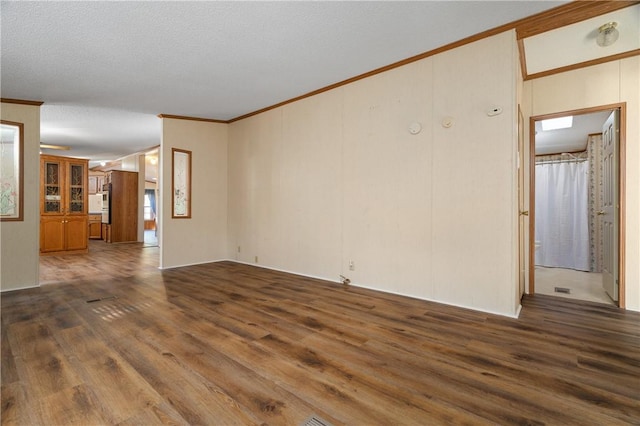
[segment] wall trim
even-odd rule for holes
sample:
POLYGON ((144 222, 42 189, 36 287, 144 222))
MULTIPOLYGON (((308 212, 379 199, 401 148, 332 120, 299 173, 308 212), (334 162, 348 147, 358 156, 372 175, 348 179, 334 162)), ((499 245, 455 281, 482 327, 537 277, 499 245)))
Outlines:
POLYGON ((392 70, 447 51, 499 34, 514 29, 519 21, 516 21, 465 38, 445 45, 437 48, 390 64, 373 70, 321 88, 276 104, 233 118, 228 121, 231 123, 245 119, 294 102, 320 94, 381 73, 392 70))
POLYGON ((195 121, 210 122, 223 124, 227 124, 231 121, 225 120, 214 119, 195 117, 185 116, 165 114, 158 114, 157 117, 163 119, 171 119, 188 120, 195 121))
POLYGON ((595 59, 579 63, 540 72, 528 75, 524 74, 523 78, 525 81, 539 78, 583 68, 600 64, 613 61, 620 60, 640 55, 640 49, 636 49, 630 51, 595 59))
MULTIPOLYGON (((456 307, 484 313, 518 319, 522 307, 519 303, 515 313, 512 315, 479 308, 475 307, 471 307, 459 304, 452 303, 440 300, 433 299, 384 290, 375 287, 358 284, 351 282, 350 286, 379 292, 389 294, 436 303, 444 305, 456 307)), ((342 286, 341 280, 333 280, 328 278, 286 270, 269 266, 231 259, 219 260, 218 262, 226 261, 244 265, 276 271, 290 274, 329 282, 338 284, 342 286)))
POLYGON ((167 118, 230 124, 331 90, 432 56, 511 30, 515 30, 517 39, 523 78, 527 80, 579 68, 619 59, 640 54, 640 50, 634 51, 586 62, 571 66, 529 75, 527 73, 522 39, 528 37, 588 19, 640 3, 640 0, 630 1, 573 1, 567 4, 484 31, 434 49, 352 77, 269 106, 226 120, 164 114, 158 114, 158 118, 167 118))
POLYGON ((521 39, 533 36, 558 28, 580 22, 598 16, 628 7, 640 3, 640 1, 581 1, 577 0, 531 16, 520 21, 517 29, 518 39, 521 39))
POLYGON ((222 261, 227 261, 240 264, 276 271, 309 278, 325 281, 341 284, 343 283, 339 279, 334 280, 329 278, 297 272, 292 271, 273 267, 270 267, 265 265, 248 262, 241 261, 233 259, 227 259, 222 261))
MULTIPOLYGON (((637 4, 640 0, 636 1, 576 1, 515 21, 493 28, 434 49, 393 63, 307 93, 284 101, 228 120, 227 123, 233 123, 303 99, 391 70, 465 45, 511 30, 515 30, 519 46, 521 39, 554 29, 637 4)), ((524 64, 524 52, 520 48, 521 64, 524 64)), ((526 76, 526 65, 522 65, 523 76, 526 76)), ((609 57, 606 62, 620 58, 609 57)))
POLYGON ((208 260, 200 262, 190 263, 171 266, 158 266, 159 271, 160 270, 167 270, 185 267, 201 265, 210 263, 214 263, 226 261, 229 259, 218 259, 216 260, 208 260))
POLYGON ((20 291, 24 290, 35 289, 40 287, 40 285, 38 282, 36 285, 30 286, 22 287, 7 289, 0 290, 0 293, 6 293, 16 291, 20 291))
MULTIPOLYGON (((520 309, 517 309, 517 312, 513 314, 502 313, 477 307, 472 307, 460 304, 434 299, 412 295, 408 295, 403 293, 393 292, 380 289, 375 287, 367 286, 359 284, 355 284, 351 281, 351 286, 362 288, 370 290, 378 291, 382 293, 392 294, 415 299, 426 301, 459 308, 466 309, 477 312, 483 312, 488 314, 517 319, 519 314, 520 309)), ((518 306, 521 307, 520 303, 518 306)))
POLYGON ((42 101, 22 100, 20 99, 4 98, 0 98, 0 102, 3 103, 8 103, 25 105, 36 106, 40 106, 44 104, 44 102, 42 101))

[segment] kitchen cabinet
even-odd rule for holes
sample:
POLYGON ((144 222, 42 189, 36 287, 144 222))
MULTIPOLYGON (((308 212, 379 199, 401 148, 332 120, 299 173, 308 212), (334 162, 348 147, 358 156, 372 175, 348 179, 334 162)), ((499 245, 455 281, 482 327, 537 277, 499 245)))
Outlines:
POLYGON ((88 191, 90 195, 96 194, 97 193, 101 193, 103 189, 104 177, 103 175, 91 175, 88 179, 88 191))
POLYGON ((40 254, 66 252, 86 252, 88 245, 87 184, 88 186, 88 160, 46 155, 40 155, 40 174, 41 178, 40 193, 40 254))
POLYGON ((89 239, 102 239, 102 221, 101 223, 102 215, 89 215, 88 236, 89 239))
POLYGON ((111 242, 110 239, 110 225, 106 224, 107 223, 102 223, 101 231, 102 237, 102 239, 106 242, 111 242))

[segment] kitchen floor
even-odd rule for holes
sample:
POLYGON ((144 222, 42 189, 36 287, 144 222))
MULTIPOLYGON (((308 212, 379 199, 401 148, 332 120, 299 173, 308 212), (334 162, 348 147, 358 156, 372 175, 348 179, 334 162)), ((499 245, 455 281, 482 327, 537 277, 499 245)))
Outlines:
POLYGON ((552 268, 537 266, 535 268, 535 292, 541 294, 556 296, 565 298, 589 301, 613 305, 615 304, 602 287, 602 274, 579 271, 561 268, 552 268), (570 294, 556 292, 555 287, 569 289, 570 294))

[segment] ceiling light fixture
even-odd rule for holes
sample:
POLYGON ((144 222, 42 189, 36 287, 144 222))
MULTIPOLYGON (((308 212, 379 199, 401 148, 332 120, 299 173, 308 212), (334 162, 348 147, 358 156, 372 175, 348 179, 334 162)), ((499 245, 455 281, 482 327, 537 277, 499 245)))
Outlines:
POLYGON ((596 40, 597 44, 601 47, 606 47, 611 45, 615 43, 619 37, 619 32, 616 27, 618 26, 617 22, 610 22, 600 26, 598 29, 598 34, 596 40))

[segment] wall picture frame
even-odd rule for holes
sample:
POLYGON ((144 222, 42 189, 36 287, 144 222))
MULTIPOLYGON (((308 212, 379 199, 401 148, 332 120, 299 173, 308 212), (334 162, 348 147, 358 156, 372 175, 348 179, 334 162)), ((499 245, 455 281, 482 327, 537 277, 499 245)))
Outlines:
POLYGON ((24 123, 0 120, 0 221, 24 221, 23 209, 24 203, 23 189, 24 181, 24 123))
POLYGON ((172 218, 191 218, 191 163, 192 151, 176 148, 172 148, 172 218))

